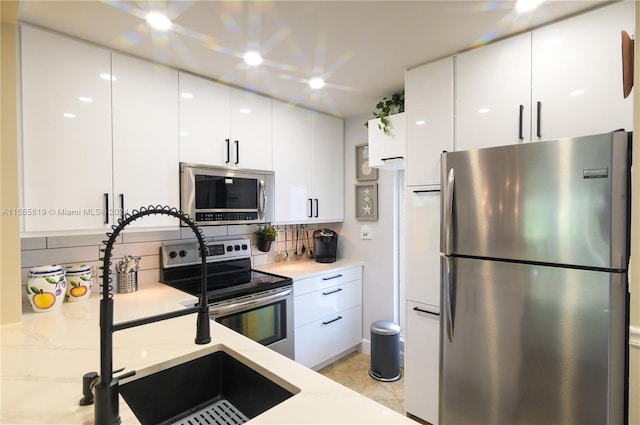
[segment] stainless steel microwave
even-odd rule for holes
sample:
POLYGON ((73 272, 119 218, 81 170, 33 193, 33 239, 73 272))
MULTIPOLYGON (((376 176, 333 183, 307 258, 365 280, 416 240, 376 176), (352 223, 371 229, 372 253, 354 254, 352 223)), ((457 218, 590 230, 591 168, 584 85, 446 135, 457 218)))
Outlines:
POLYGON ((187 214, 199 225, 220 225, 265 223, 272 222, 274 218, 273 196, 274 192, 274 172, 270 171, 239 169, 184 163, 180 163, 180 209, 187 214))

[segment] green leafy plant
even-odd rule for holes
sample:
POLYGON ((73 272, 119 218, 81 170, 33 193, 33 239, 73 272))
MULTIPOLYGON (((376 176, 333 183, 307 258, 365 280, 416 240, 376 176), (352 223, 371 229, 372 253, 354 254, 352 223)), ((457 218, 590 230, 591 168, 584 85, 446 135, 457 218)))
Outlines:
MULTIPOLYGON (((404 91, 393 94, 390 98, 384 97, 376 106, 377 111, 373 112, 374 118, 380 118, 380 122, 377 127, 382 130, 385 134, 389 134, 390 128, 389 115, 404 112, 404 91)), ((364 125, 368 127, 368 121, 364 125)))
POLYGON ((276 239, 277 234, 277 230, 270 224, 264 225, 257 225, 254 234, 258 240, 262 240, 273 241, 276 239))

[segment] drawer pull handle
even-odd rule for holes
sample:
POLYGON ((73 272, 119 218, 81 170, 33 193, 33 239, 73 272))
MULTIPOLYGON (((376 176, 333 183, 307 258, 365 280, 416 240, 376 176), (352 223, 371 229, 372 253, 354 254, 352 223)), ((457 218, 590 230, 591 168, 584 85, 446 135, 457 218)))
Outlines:
POLYGON ((328 295, 333 294, 339 292, 343 290, 342 288, 338 288, 336 289, 328 292, 324 292, 321 294, 325 295, 328 295))
POLYGON ((323 321, 322 324, 325 325, 335 322, 343 318, 341 317, 343 316, 339 316, 331 320, 327 321, 323 321))
POLYGON ((440 316, 439 313, 437 313, 422 309, 418 307, 413 307, 413 310, 417 312, 424 313, 439 317, 440 316))
POLYGON ((335 275, 330 277, 324 277, 322 278, 324 281, 333 279, 342 277, 342 275, 341 274, 337 274, 339 275, 335 275))

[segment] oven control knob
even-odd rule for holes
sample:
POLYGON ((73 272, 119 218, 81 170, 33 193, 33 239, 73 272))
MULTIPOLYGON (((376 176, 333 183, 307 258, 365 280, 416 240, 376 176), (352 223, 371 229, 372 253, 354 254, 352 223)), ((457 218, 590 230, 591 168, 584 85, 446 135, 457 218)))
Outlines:
POLYGON ((175 259, 177 257, 177 253, 175 251, 171 251, 169 254, 169 256, 171 259, 175 259))
POLYGON ((239 251, 240 250, 240 246, 239 245, 235 245, 234 248, 235 251, 239 251))
POLYGON ((231 252, 233 249, 234 248, 230 245, 229 244, 226 248, 227 252, 231 252))
POLYGON ((247 244, 243 244, 242 246, 242 250, 247 250, 248 248, 247 244))
POLYGON ((185 250, 181 250, 179 253, 179 256, 183 258, 184 257, 188 254, 187 253, 185 250))

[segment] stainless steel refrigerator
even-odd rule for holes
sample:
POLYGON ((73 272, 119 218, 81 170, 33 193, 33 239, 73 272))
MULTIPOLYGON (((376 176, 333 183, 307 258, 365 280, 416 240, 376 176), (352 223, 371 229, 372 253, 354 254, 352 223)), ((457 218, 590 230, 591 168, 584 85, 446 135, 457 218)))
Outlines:
POLYGON ((442 154, 441 265, 441 337, 439 424, 514 424, 548 425, 622 424, 627 422, 628 268, 630 227, 630 165, 631 133, 619 131, 606 134, 442 154))

